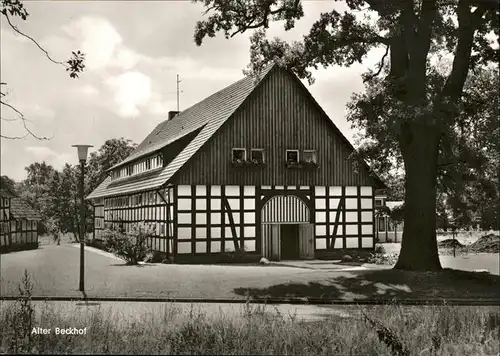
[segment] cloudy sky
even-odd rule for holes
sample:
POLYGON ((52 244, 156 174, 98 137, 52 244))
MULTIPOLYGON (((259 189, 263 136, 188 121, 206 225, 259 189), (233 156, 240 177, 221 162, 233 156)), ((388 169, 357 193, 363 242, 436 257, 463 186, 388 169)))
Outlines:
MULTIPOLYGON (((30 42, 15 34, 2 19, 1 34, 1 79, 9 84, 6 101, 22 111, 30 121, 29 126, 37 135, 51 137, 50 141, 39 141, 32 138, 1 141, 1 173, 19 181, 25 178, 24 167, 34 162, 44 160, 58 169, 66 163, 77 164, 76 150, 70 146, 77 143, 91 144, 98 148, 106 139, 122 137, 129 138, 138 143, 160 122, 165 119, 168 111, 176 109, 176 74, 182 79, 180 105, 181 110, 194 104, 216 91, 242 78, 242 71, 249 62, 249 32, 227 40, 222 36, 206 40, 200 48, 193 43, 195 22, 203 18, 203 6, 186 1, 159 1, 143 2, 121 1, 32 1, 25 4, 30 15, 26 21, 15 21, 20 29, 36 38, 56 60, 66 60, 72 50, 79 49, 85 53, 87 70, 76 80, 70 78, 62 67, 52 63, 30 42)), ((345 119, 345 106, 353 92, 363 91, 363 86, 360 75, 380 59, 380 51, 375 51, 364 65, 356 65, 350 68, 335 67, 315 72, 316 83, 309 88, 314 97, 352 143, 354 133, 345 119)), ((291 40, 306 34, 320 13, 331 10, 332 2, 320 1, 304 1, 305 16, 292 31, 284 32, 282 24, 273 24, 269 34, 291 40)), ((2 120, 2 134, 9 136, 24 135, 21 123, 2 120)), ((2 118, 15 118, 15 114, 2 107, 2 118)))

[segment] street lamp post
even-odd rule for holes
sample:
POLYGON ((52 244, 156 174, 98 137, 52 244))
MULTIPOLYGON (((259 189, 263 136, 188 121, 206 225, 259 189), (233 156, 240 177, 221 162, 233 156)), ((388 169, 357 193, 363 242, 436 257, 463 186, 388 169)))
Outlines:
POLYGON ((84 293, 84 246, 85 224, 85 215, 84 192, 84 177, 85 165, 87 157, 88 149, 90 147, 94 147, 91 145, 74 145, 71 147, 76 147, 78 151, 78 157, 80 164, 81 169, 80 180, 80 244, 80 267, 79 290, 84 293))

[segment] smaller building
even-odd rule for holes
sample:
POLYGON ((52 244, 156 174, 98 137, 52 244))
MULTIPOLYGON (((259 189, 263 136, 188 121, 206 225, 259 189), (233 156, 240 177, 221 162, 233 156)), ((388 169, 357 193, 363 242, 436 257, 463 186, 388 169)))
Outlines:
POLYGON ((388 201, 386 195, 375 195, 375 202, 376 215, 375 224, 375 240, 382 243, 387 242, 401 242, 403 233, 404 222, 394 221, 390 216, 391 210, 404 204, 404 201, 388 201))
POLYGON ((38 247, 38 223, 41 219, 41 215, 20 198, 11 190, 2 178, 2 186, 0 190, 0 251, 3 252, 17 250, 33 249, 38 247))

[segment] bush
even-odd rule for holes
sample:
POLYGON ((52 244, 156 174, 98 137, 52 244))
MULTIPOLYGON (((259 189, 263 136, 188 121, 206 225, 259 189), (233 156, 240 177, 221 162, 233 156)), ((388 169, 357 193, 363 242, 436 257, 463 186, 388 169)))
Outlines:
POLYGON ((129 265, 137 265, 139 261, 143 261, 148 253, 152 251, 148 244, 148 239, 154 235, 154 228, 151 228, 148 224, 142 223, 134 224, 131 227, 131 231, 127 233, 114 230, 107 229, 103 231, 103 238, 107 247, 114 255, 124 260, 129 265))

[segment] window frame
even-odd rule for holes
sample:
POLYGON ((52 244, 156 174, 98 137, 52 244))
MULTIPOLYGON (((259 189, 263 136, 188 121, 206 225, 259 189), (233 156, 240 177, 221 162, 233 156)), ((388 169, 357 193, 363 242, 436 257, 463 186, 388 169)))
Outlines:
POLYGON ((253 164, 254 163, 253 152, 261 152, 262 156, 262 157, 261 161, 260 161, 255 164, 264 164, 266 161, 265 154, 265 150, 262 148, 252 148, 250 151, 250 160, 253 164))
POLYGON ((236 164, 240 163, 235 160, 234 152, 237 151, 243 151, 244 155, 244 157, 241 163, 247 162, 247 152, 246 148, 241 148, 234 147, 236 148, 232 148, 231 155, 231 162, 235 164, 236 164))
POLYGON ((308 149, 303 151, 303 157, 304 163, 309 164, 317 164, 318 159, 317 150, 312 149, 308 149), (312 153, 313 155, 313 160, 310 162, 306 161, 305 157, 306 155, 306 153, 312 153))
POLYGON ((300 162, 300 150, 296 149, 286 149, 285 154, 285 162, 288 164, 299 164, 300 162), (297 156, 297 158, 296 162, 292 162, 288 160, 288 153, 290 152, 296 152, 297 156))

